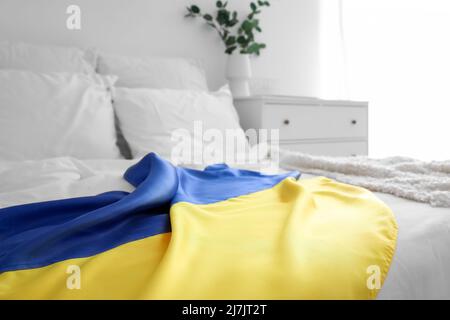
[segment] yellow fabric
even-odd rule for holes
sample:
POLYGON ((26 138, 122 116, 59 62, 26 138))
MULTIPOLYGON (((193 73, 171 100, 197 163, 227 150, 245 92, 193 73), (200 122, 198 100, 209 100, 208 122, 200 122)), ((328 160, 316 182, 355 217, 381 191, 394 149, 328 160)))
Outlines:
POLYGON ((5 299, 244 299, 366 299, 376 297, 378 290, 367 288, 368 266, 380 266, 382 284, 389 268, 395 248, 397 232, 397 227, 390 209, 365 189, 338 183, 324 177, 306 180, 287 179, 270 189, 212 204, 198 205, 187 203, 176 203, 171 209, 172 234, 163 234, 132 242, 88 258, 72 259, 41 268, 7 272, 0 275, 0 298, 5 299), (67 270, 68 265, 79 265, 81 270, 81 289, 66 289, 67 270))
POLYGON ((170 233, 167 233, 132 242, 91 257, 66 260, 45 267, 26 270, 7 272, 0 275, 0 299, 134 299, 138 297, 152 278, 153 273, 158 265, 170 241, 170 233), (66 282, 71 275, 67 273, 68 267, 73 265, 80 266, 80 278, 81 282, 80 289, 67 289, 66 282))

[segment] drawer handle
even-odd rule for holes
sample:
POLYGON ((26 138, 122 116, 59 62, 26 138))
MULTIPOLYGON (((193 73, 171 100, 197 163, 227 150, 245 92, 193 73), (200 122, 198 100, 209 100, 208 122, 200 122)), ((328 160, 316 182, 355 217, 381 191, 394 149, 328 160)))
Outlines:
POLYGON ((289 125, 290 124, 290 120, 289 119, 285 119, 283 123, 285 124, 283 125, 289 125))
POLYGON ((354 125, 358 124, 357 123, 357 120, 353 119, 352 121, 351 119, 351 124, 354 125))

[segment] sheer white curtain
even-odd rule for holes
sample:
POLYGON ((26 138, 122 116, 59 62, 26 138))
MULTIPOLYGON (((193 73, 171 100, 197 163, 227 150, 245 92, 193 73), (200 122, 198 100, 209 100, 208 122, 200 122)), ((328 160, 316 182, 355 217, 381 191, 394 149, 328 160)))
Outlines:
POLYGON ((321 0, 321 97, 361 100, 369 100, 369 148, 370 156, 379 157, 398 155, 410 156, 426 160, 450 159, 450 0, 321 0))

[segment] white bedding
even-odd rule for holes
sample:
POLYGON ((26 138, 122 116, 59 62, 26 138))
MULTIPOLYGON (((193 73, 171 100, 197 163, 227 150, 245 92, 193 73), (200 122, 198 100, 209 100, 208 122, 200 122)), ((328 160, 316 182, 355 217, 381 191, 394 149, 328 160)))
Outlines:
POLYGON ((372 191, 385 193, 416 201, 430 204, 435 207, 443 207, 450 208, 450 161, 434 161, 428 162, 406 157, 392 157, 380 159, 369 158, 365 156, 349 157, 336 157, 311 155, 289 150, 281 149, 280 154, 280 162, 283 167, 316 175, 322 175, 341 182, 366 188, 372 191))
POLYGON ((70 155, 81 159, 116 159, 120 158, 118 149, 116 145, 116 137, 111 90, 116 78, 74 73, 43 73, 20 70, 0 70, 0 159, 17 161, 31 159, 43 159, 54 157, 70 155))
MULTIPOLYGON (((399 234, 396 253, 386 281, 379 295, 379 299, 450 299, 450 209, 434 208, 428 205, 407 200, 384 194, 376 194, 390 206, 396 217, 399 228, 399 234)), ((0 162, 0 208, 26 203, 82 196, 92 195, 113 190, 133 191, 132 187, 122 179, 123 171, 137 160, 98 160, 82 161, 71 158, 55 158, 41 161, 9 162, 0 162)), ((305 175, 301 178, 308 178, 312 176, 305 175)))

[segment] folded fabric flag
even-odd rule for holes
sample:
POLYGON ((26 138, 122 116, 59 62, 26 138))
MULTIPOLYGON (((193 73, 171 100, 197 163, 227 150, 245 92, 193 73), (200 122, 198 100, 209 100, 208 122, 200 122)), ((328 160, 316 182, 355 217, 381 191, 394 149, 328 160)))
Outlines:
POLYGON ((137 188, 132 193, 113 191, 95 196, 21 205, 0 210, 0 299, 316 299, 366 299, 375 297, 387 274, 395 248, 397 228, 391 210, 367 190, 335 182, 325 178, 298 180, 299 172, 271 176, 249 171, 233 169, 225 165, 214 165, 200 171, 176 167, 152 153, 125 172, 124 178, 137 188))

